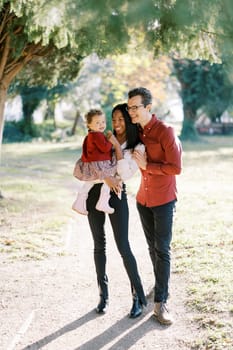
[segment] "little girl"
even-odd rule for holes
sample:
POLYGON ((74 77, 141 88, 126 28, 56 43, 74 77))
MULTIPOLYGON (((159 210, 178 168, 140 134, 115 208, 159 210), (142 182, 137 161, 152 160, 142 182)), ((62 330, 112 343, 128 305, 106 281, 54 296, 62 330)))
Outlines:
POLYGON ((82 148, 82 156, 76 163, 73 174, 75 177, 84 182, 78 193, 75 201, 72 206, 72 209, 81 214, 85 215, 89 214, 86 208, 86 202, 89 190, 97 183, 103 180, 103 185, 102 185, 99 199, 96 205, 96 209, 111 214, 115 211, 109 206, 108 202, 110 198, 110 188, 104 183, 104 179, 110 176, 115 176, 117 171, 117 163, 112 156, 112 149, 113 145, 104 134, 106 126, 106 121, 105 116, 101 110, 97 109, 91 109, 85 116, 88 129, 88 133, 84 140, 82 148))

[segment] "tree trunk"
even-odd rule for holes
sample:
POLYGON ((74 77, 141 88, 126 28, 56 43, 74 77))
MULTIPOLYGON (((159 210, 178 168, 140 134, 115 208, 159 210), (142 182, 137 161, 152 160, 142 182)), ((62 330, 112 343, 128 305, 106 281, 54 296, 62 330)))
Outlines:
POLYGON ((21 94, 22 102, 23 116, 22 131, 25 135, 29 135, 33 137, 36 136, 33 118, 33 113, 36 109, 38 106, 40 102, 40 99, 31 97, 26 94, 22 93, 24 94, 21 94))
POLYGON ((195 124, 196 116, 196 111, 193 110, 189 107, 191 106, 184 106, 183 108, 184 116, 181 133, 180 135, 180 139, 183 140, 197 141, 199 139, 198 134, 196 130, 195 124))
POLYGON ((3 135, 4 123, 4 113, 5 105, 7 94, 7 89, 8 87, 2 84, 0 84, 0 160, 1 158, 1 148, 3 135))
POLYGON ((53 124, 55 130, 56 129, 56 125, 55 114, 56 101, 52 99, 50 101, 48 98, 47 103, 47 109, 44 119, 45 121, 51 119, 49 120, 53 120, 53 124))
POLYGON ((78 110, 75 117, 73 125, 71 131, 71 136, 75 135, 77 125, 81 115, 80 116, 80 111, 78 110))

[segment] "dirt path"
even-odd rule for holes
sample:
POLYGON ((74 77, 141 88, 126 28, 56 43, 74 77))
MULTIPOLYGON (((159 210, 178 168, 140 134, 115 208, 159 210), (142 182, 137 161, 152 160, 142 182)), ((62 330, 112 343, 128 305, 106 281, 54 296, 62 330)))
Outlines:
POLYGON ((92 350, 145 349, 176 350, 191 349, 191 345, 196 338, 200 337, 200 332, 191 321, 191 316, 184 307, 185 293, 184 282, 181 275, 172 275, 171 282, 171 297, 169 304, 177 321, 169 327, 159 325, 152 315, 153 304, 150 293, 153 280, 152 270, 147 248, 135 207, 134 199, 129 198, 131 218, 130 223, 130 237, 132 249, 135 253, 145 289, 148 294, 149 303, 142 316, 134 320, 129 319, 127 315, 131 306, 130 286, 120 256, 116 250, 108 220, 106 224, 109 286, 110 290, 110 302, 108 313, 103 316, 98 316, 94 310, 98 300, 98 294, 93 259, 92 247, 93 245, 86 218, 73 212, 73 217, 64 233, 64 248, 59 256, 41 261, 21 261, 9 264, 1 260, 0 275, 0 288, 1 292, 0 307, 1 316, 0 345, 1 350, 35 350, 39 349, 50 350, 92 350))

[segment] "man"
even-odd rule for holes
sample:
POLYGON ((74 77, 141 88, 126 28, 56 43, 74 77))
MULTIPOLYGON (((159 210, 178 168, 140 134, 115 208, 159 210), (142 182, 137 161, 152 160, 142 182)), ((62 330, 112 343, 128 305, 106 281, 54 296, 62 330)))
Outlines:
POLYGON ((128 106, 127 108, 133 123, 139 123, 140 137, 146 148, 146 156, 135 150, 133 156, 141 171, 141 183, 136 197, 138 209, 142 225, 148 245, 150 256, 153 266, 155 279, 154 296, 154 315, 161 324, 170 325, 172 322, 172 318, 167 308, 166 304, 168 297, 168 289, 170 274, 170 246, 172 235, 173 214, 177 198, 176 181, 175 175, 180 174, 181 170, 181 145, 172 128, 161 121, 153 114, 151 114, 152 98, 150 91, 143 87, 139 87, 128 92, 128 106))

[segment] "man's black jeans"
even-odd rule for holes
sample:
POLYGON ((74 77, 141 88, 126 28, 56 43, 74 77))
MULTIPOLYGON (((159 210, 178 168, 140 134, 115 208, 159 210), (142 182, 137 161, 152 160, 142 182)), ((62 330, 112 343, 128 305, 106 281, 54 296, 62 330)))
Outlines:
POLYGON ((173 215, 176 201, 173 201, 160 206, 151 207, 147 207, 137 203, 137 206, 139 213, 142 225, 149 248, 149 252, 153 267, 155 277, 154 298, 154 302, 166 302, 168 297, 168 289, 170 274, 170 245, 172 237, 172 233, 173 215))

